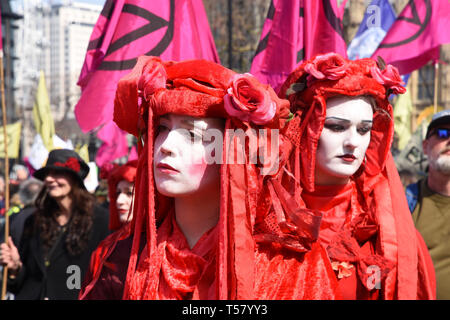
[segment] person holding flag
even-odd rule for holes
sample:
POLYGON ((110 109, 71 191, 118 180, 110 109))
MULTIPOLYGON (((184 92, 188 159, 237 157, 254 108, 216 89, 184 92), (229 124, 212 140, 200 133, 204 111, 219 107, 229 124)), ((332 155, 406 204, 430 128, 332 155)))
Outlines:
POLYGON ((89 167, 79 156, 75 151, 67 149, 56 149, 49 153, 47 164, 33 174, 35 178, 43 181, 43 187, 35 200, 36 208, 24 221, 22 236, 19 243, 14 243, 10 236, 8 242, 0 244, 0 263, 9 268, 8 288, 10 292, 14 293, 17 300, 72 300, 77 298, 82 279, 89 264, 90 256, 100 242, 109 234, 108 225, 108 214, 106 210, 94 205, 94 198, 86 189, 83 181, 89 171, 89 167))

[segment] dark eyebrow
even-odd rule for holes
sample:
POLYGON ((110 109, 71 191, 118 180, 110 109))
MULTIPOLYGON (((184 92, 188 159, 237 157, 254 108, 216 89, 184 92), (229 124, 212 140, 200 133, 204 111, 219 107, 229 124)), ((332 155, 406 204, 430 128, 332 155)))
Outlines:
MULTIPOLYGON (((350 120, 337 117, 336 117, 330 116, 332 117, 326 117, 325 121, 326 120, 330 120, 328 119, 341 121, 349 124, 350 120)), ((374 121, 370 120, 363 120, 360 122, 369 123, 371 124, 374 121)))
POLYGON ((185 125, 191 129, 192 127, 192 129, 195 128, 194 122, 193 120, 189 120, 183 119, 185 120, 181 120, 181 123, 185 125))
POLYGON ((331 120, 329 119, 334 120, 342 121, 347 123, 351 121, 349 120, 337 117, 332 117, 332 116, 330 117, 326 117, 325 121, 326 120, 331 120))

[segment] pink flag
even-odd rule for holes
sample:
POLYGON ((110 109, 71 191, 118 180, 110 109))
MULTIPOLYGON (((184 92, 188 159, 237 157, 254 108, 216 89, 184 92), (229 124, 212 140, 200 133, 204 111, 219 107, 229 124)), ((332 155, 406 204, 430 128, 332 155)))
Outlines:
POLYGON ((339 17, 338 9, 333 0, 294 0, 290 1, 278 0, 272 0, 266 20, 264 24, 259 44, 253 60, 250 72, 262 81, 271 85, 275 90, 279 88, 289 74, 304 59, 308 59, 319 53, 337 52, 346 57, 346 46, 343 36, 342 22, 339 17))
POLYGON ((343 16, 345 12, 345 8, 347 1, 348 0, 343 0, 340 6, 337 6, 337 0, 336 1, 332 1, 333 8, 336 13, 337 17, 341 20, 343 19, 343 16))
POLYGON ((128 144, 126 132, 122 131, 113 121, 110 121, 105 125, 98 131, 97 136, 103 143, 97 152, 95 161, 98 167, 100 167, 109 162, 113 160, 124 156, 128 154, 128 144))
POLYGON ((107 0, 91 36, 85 60, 78 83, 82 89, 82 95, 74 110, 81 129, 85 132, 92 130, 111 120, 113 116, 113 101, 118 80, 132 69, 140 55, 150 55, 159 56, 167 60, 180 60, 198 58, 219 62, 218 56, 203 5, 202 0, 162 0, 158 1, 138 0, 107 0))
POLYGON ((450 1, 446 0, 411 0, 398 17, 377 49, 372 56, 372 58, 382 57, 386 62, 395 66, 399 69, 400 74, 406 74, 420 68, 431 60, 435 61, 439 59, 439 49, 441 44, 450 43, 450 1))
POLYGON ((134 160, 138 159, 138 154, 136 146, 132 146, 132 147, 129 153, 128 157, 128 161, 134 160))

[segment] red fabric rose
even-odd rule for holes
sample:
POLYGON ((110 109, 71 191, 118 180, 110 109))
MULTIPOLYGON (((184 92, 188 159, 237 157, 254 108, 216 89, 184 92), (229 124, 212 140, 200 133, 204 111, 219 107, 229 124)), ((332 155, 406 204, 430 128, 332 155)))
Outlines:
POLYGON ((79 162, 76 158, 72 157, 69 157, 64 163, 60 162, 55 162, 54 165, 57 166, 64 167, 72 170, 76 172, 79 172, 80 170, 80 166, 79 162))
POLYGON ((228 114, 241 120, 247 122, 251 122, 262 126, 272 120, 276 112, 276 105, 272 100, 268 91, 265 86, 254 77, 248 73, 236 75, 227 91, 227 93, 224 97, 224 107, 228 114))
POLYGON ((338 279, 349 277, 352 275, 354 268, 354 267, 351 263, 347 262, 332 261, 331 263, 333 271, 337 271, 338 275, 337 274, 338 279))
POLYGON ((162 64, 152 60, 144 66, 142 70, 142 74, 138 82, 138 90, 142 93, 145 98, 152 94, 158 89, 166 87, 167 74, 165 69, 162 64))
POLYGON ((394 94, 402 94, 406 92, 406 88, 402 86, 405 84, 402 80, 400 76, 397 68, 391 65, 387 65, 384 70, 380 70, 376 65, 371 68, 371 74, 374 79, 378 82, 386 87, 391 89, 394 94))
POLYGON ((325 79, 332 80, 338 80, 344 76, 347 68, 347 64, 345 60, 339 55, 335 53, 328 53, 328 54, 316 56, 313 61, 305 65, 304 70, 309 73, 308 82, 314 81, 314 78, 321 80, 325 79))

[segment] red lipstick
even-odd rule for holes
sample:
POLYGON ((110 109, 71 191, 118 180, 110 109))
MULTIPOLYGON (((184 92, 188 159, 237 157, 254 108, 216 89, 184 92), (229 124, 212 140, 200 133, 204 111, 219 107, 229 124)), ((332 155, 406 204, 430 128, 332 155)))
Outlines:
POLYGON ((160 171, 164 173, 173 174, 178 172, 180 172, 171 166, 165 163, 160 162, 160 163, 157 164, 156 168, 160 171))
POLYGON ((352 163, 352 162, 356 160, 356 157, 352 154, 345 154, 343 155, 338 157, 340 158, 346 162, 352 163))

